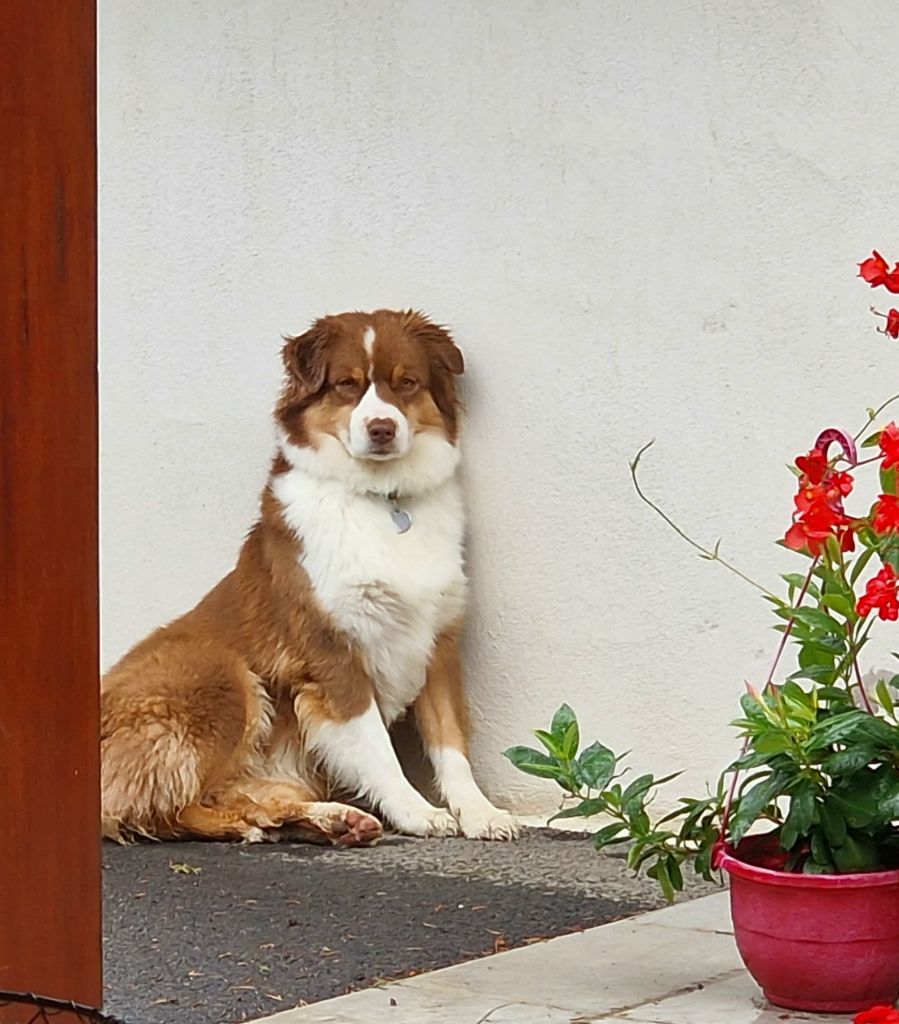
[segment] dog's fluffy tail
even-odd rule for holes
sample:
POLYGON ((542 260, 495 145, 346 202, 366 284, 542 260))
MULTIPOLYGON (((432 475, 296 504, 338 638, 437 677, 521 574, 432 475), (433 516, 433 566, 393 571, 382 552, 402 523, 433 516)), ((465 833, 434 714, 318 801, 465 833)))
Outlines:
POLYGON ((175 822, 184 808, 200 799, 203 785, 199 769, 199 759, 195 746, 183 732, 157 720, 138 719, 104 737, 102 747, 101 803, 103 837, 121 841, 129 834, 153 835, 175 822))

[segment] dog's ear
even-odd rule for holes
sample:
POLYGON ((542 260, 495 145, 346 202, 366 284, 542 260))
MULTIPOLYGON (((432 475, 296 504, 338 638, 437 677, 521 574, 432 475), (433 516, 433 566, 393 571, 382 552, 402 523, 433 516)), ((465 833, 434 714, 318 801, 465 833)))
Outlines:
POLYGON ((298 397, 302 399, 317 394, 325 383, 328 368, 327 359, 327 348, 330 337, 330 331, 328 325, 322 321, 318 321, 304 334, 294 337, 286 337, 282 352, 282 361, 291 381, 300 392, 298 397))
POLYGON ((421 342, 427 351, 431 367, 431 393, 439 411, 443 417, 450 437, 455 440, 458 430, 458 420, 460 407, 456 392, 455 378, 464 372, 464 359, 448 330, 430 321, 420 312, 409 312, 408 328, 421 342))
POLYGON ((410 312, 408 324, 410 329, 426 347, 433 369, 445 371, 457 376, 464 373, 464 360, 461 352, 447 329, 430 321, 421 312, 410 312))
POLYGON ((431 362, 437 369, 447 371, 456 376, 462 375, 465 369, 463 356, 450 334, 445 328, 429 323, 424 330, 424 340, 430 351, 431 362))

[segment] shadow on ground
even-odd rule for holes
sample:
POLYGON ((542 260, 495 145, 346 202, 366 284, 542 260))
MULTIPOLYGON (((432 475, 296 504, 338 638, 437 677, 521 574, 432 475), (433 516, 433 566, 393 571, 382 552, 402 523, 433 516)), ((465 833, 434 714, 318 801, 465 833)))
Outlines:
POLYGON ((389 840, 373 850, 336 850, 300 845, 150 844, 105 847, 105 944, 107 1009, 132 1024, 217 1024, 246 1020, 377 984, 379 980, 406 976, 639 913, 659 904, 653 885, 630 879, 621 860, 597 856, 589 842, 564 834, 531 829, 515 844, 491 844, 452 840, 389 840))

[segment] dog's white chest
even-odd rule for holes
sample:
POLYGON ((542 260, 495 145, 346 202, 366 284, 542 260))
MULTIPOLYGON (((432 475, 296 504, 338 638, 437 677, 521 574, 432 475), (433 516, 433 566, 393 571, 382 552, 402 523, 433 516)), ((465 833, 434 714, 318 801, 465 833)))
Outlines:
POLYGON ((453 479, 427 495, 401 501, 412 517, 412 527, 401 534, 393 520, 391 503, 384 497, 349 493, 340 485, 292 471, 281 478, 276 489, 290 524, 303 540, 302 567, 310 577, 318 602, 358 648, 375 685, 382 714, 389 723, 409 707, 422 688, 435 639, 462 615, 465 596, 462 549, 464 526, 462 502, 458 484, 453 479))

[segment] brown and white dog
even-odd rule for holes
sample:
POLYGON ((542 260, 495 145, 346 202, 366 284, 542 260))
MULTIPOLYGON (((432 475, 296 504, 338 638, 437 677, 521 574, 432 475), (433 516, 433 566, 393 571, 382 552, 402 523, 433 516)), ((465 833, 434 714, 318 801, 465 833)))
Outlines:
POLYGON ((362 799, 394 829, 410 835, 507 839, 517 835, 515 819, 488 802, 473 778, 468 758, 468 723, 458 644, 467 587, 463 571, 463 503, 458 479, 460 414, 454 385, 464 360, 448 333, 418 313, 382 311, 325 317, 283 347, 286 380, 274 413, 280 441, 262 497, 260 515, 243 544, 236 567, 192 610, 139 643, 102 680, 102 810, 104 835, 115 839, 134 832, 168 839, 188 835, 258 841, 289 834, 347 844, 365 844, 381 837, 381 823, 369 813, 327 800, 333 791, 362 799), (431 805, 406 779, 391 743, 389 728, 411 708, 446 809, 431 805))

